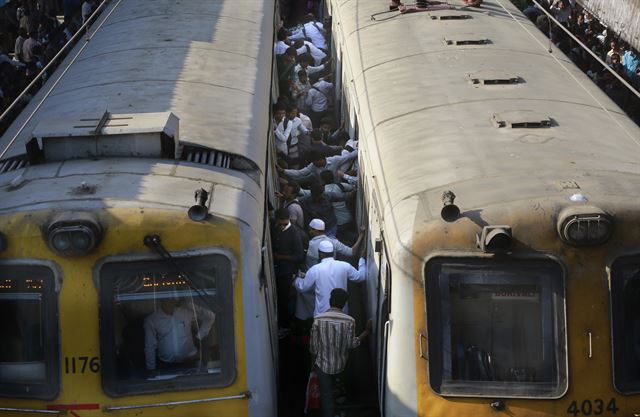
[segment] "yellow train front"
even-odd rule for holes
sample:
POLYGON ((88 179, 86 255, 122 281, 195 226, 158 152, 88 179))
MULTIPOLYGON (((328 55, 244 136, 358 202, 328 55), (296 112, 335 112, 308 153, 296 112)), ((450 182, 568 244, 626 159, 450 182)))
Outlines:
POLYGON ((268 237, 265 233, 270 143, 269 115, 274 11, 272 1, 229 1, 191 2, 123 0, 109 3, 87 34, 0 139, 0 375, 0 416, 45 414, 139 416, 272 416, 276 415, 275 373, 277 355, 274 300, 268 237))
POLYGON ((371 316, 376 318, 375 342, 381 411, 383 416, 466 417, 634 416, 640 414, 640 354, 639 331, 640 241, 638 237, 640 186, 640 129, 553 44, 507 0, 484 0, 481 8, 469 8, 461 1, 400 6, 399 11, 386 12, 383 2, 330 1, 339 82, 343 89, 343 113, 358 134, 363 218, 370 227, 367 288, 371 316))

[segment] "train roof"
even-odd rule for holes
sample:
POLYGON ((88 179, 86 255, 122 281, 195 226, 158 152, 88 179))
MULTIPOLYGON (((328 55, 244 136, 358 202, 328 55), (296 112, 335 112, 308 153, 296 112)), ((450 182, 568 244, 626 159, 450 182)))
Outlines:
POLYGON ((42 130, 42 121, 57 120, 71 127, 79 118, 101 118, 105 111, 114 114, 149 114, 172 113, 179 118, 179 134, 180 142, 243 157, 251 161, 260 171, 264 173, 268 137, 273 31, 273 2, 265 0, 214 0, 205 2, 162 0, 150 1, 123 0, 111 2, 91 29, 102 25, 83 51, 79 52, 85 42, 82 38, 60 67, 64 68, 79 51, 78 57, 39 109, 35 110, 56 79, 60 68, 50 79, 0 139, 0 150, 4 149, 17 133, 17 138, 3 159, 25 154, 25 145, 37 127, 42 130))
MULTIPOLYGON (((569 194, 584 191, 601 196, 611 192, 640 198, 640 129, 556 47, 549 53, 549 40, 507 0, 485 0, 480 8, 465 8, 460 1, 449 2, 456 8, 398 15, 388 13, 372 16, 385 10, 384 2, 334 1, 330 4, 339 43, 346 45, 341 54, 352 96, 356 97, 361 151, 372 169, 383 207, 405 207, 395 215, 399 219, 415 218, 418 203, 427 209, 420 217, 427 220, 439 218, 441 193, 449 188, 455 191, 464 210, 512 201, 569 194)), ((402 221, 404 231, 409 233, 413 226, 402 221)))

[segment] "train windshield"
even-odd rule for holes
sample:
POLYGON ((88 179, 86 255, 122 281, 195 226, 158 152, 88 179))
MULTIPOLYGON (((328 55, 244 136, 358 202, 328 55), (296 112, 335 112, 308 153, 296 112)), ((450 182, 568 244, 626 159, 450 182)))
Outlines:
POLYGON ((442 395, 463 396, 531 397, 560 397, 567 389, 564 290, 563 275, 560 267, 554 263, 526 261, 509 263, 494 261, 433 260, 428 263, 426 271, 429 339, 429 363, 430 381, 434 390, 442 395))
POLYGON ((640 257, 627 257, 614 262, 612 267, 611 294, 613 338, 614 380, 616 388, 622 393, 631 394, 640 392, 640 257))
POLYGON ((233 382, 235 372, 231 265, 228 258, 220 255, 175 259, 184 275, 165 261, 107 263, 100 271, 101 305, 101 340, 103 386, 108 395, 117 396, 141 393, 225 386, 233 382))
POLYGON ((43 267, 13 266, 0 265, 0 343, 0 395, 48 399, 52 398, 58 393, 58 343, 57 302, 54 279, 51 270, 43 267))

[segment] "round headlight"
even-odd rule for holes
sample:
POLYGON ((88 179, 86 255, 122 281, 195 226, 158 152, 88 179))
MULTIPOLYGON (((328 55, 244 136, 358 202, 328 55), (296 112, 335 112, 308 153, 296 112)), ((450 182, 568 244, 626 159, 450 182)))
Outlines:
POLYGON ((558 221, 558 232, 562 240, 571 245, 595 245, 603 243, 607 241, 613 232, 613 221, 612 217, 600 209, 593 207, 577 207, 562 211, 558 221))
POLYGON ((62 256, 83 255, 94 249, 100 239, 102 229, 99 224, 89 215, 85 213, 68 213, 59 217, 51 223, 47 230, 47 242, 51 250, 62 256))

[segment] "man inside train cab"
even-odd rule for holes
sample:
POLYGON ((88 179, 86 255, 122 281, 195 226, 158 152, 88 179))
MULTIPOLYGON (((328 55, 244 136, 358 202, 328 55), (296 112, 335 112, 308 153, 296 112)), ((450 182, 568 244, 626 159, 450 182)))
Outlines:
POLYGON ((215 313, 206 308, 202 308, 193 302, 194 308, 183 307, 179 299, 174 297, 161 299, 157 309, 144 319, 145 339, 145 359, 147 372, 150 377, 155 377, 160 370, 177 370, 181 371, 197 368, 203 359, 203 353, 194 342, 194 337, 199 347, 203 347, 203 340, 209 335, 215 320, 215 313))

